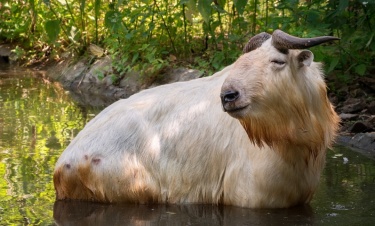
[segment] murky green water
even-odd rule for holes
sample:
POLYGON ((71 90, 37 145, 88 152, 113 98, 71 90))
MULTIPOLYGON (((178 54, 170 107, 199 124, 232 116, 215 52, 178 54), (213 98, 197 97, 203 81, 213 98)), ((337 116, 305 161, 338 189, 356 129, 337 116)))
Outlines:
POLYGON ((0 225, 51 225, 55 224, 64 225, 375 225, 375 161, 365 157, 358 153, 341 147, 337 147, 327 155, 328 162, 318 190, 310 206, 299 207, 290 209, 262 210, 254 210, 243 208, 224 206, 198 205, 109 205, 75 202, 55 202, 55 198, 52 180, 52 174, 55 162, 62 151, 77 133, 99 111, 78 106, 60 86, 43 79, 40 73, 34 73, 23 71, 15 71, 0 68, 0 225))

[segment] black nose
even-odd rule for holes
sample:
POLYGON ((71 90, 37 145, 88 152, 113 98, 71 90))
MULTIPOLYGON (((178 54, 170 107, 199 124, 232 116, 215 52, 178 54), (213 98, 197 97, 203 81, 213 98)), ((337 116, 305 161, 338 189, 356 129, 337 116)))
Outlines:
POLYGON ((239 92, 237 91, 227 91, 221 94, 221 98, 222 104, 225 104, 226 103, 235 101, 239 96, 239 92))

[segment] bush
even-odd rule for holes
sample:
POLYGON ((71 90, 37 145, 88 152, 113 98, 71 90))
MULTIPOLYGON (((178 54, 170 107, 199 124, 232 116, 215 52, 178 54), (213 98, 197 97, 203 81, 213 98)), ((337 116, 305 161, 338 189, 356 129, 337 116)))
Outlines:
POLYGON ((109 2, 100 0, 70 0, 60 1, 54 0, 30 1, 18 0, 16 5, 10 0, 0 0, 0 41, 26 43, 22 47, 29 51, 29 55, 35 56, 35 48, 45 48, 46 44, 53 48, 55 56, 62 50, 68 49, 78 55, 85 54, 90 42, 103 47, 115 58, 113 67, 120 76, 130 70, 139 70, 145 75, 156 73, 168 64, 183 64, 204 70, 209 74, 233 62, 241 52, 243 46, 251 36, 262 31, 271 32, 278 28, 296 36, 309 37, 324 35, 336 35, 342 40, 329 45, 314 47, 316 59, 325 63, 327 72, 334 72, 344 81, 351 80, 352 75, 361 76, 373 72, 375 46, 374 42, 375 2, 360 0, 318 0, 314 1, 282 0, 159 0, 121 0, 109 2))

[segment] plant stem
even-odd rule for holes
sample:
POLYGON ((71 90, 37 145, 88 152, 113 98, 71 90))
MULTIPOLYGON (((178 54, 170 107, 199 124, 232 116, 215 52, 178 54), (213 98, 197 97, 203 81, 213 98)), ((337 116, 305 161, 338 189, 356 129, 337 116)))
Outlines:
POLYGON ((160 14, 160 16, 162 20, 164 26, 167 33, 173 49, 175 54, 176 52, 177 54, 177 48, 176 50, 175 45, 174 43, 168 27, 164 18, 158 5, 157 4, 156 0, 154 0, 154 2, 160 14))
POLYGON ((255 35, 256 31, 256 23, 257 11, 257 7, 258 1, 256 0, 254 0, 254 5, 253 24, 252 31, 255 35))
POLYGON ((186 3, 182 4, 182 12, 183 16, 184 32, 184 36, 185 44, 183 48, 184 48, 184 52, 183 50, 184 53, 188 52, 186 50, 187 44, 188 46, 187 33, 187 25, 186 21, 185 8, 186 7, 185 4, 186 3))

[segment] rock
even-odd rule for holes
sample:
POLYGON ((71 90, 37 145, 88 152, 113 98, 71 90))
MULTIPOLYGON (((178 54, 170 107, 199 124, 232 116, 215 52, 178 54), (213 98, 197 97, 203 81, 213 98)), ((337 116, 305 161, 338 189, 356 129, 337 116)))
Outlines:
POLYGON ((341 109, 342 112, 345 113, 355 113, 360 111, 366 107, 366 106, 365 102, 361 99, 355 98, 348 98, 344 103, 342 108, 341 109))
POLYGON ((98 58, 90 67, 88 71, 84 77, 83 76, 82 82, 89 82, 89 81, 97 83, 105 86, 109 86, 112 85, 113 81, 110 75, 113 74, 113 73, 111 65, 111 58, 108 56, 102 58, 98 58))
POLYGON ((375 115, 375 101, 374 101, 370 102, 370 103, 367 107, 368 112, 373 115, 375 115))
POLYGON ((137 92, 141 89, 141 84, 140 77, 139 73, 132 71, 129 72, 128 71, 119 83, 119 87, 124 89, 124 91, 125 89, 128 96, 129 96, 137 92))
POLYGON ((10 45, 6 45, 2 44, 4 45, 0 45, 0 56, 7 56, 9 57, 11 53, 12 47, 10 45))
POLYGON ((337 95, 340 97, 347 97, 349 93, 348 88, 347 86, 343 86, 337 91, 337 95))
POLYGON ((354 120, 358 118, 358 114, 353 114, 341 113, 339 116, 341 120, 345 121, 348 120, 354 120))
POLYGON ((369 132, 373 131, 373 129, 367 122, 363 122, 359 121, 360 122, 356 122, 350 127, 349 127, 348 131, 352 133, 358 133, 369 132))
POLYGON ((366 121, 370 119, 371 117, 371 116, 367 114, 362 114, 366 112, 364 111, 362 111, 360 115, 359 116, 359 120, 362 121, 366 121))
POLYGON ((374 132, 375 130, 375 115, 371 115, 373 116, 370 116, 366 122, 367 122, 370 127, 371 127, 374 132))
POLYGON ((341 145, 352 147, 351 150, 355 151, 375 160, 375 132, 371 133, 361 133, 357 134, 354 136, 341 135, 337 138, 336 142, 341 145))
POLYGON ((368 118, 369 113, 367 109, 363 109, 362 112, 361 110, 359 114, 361 115, 361 118, 363 118, 363 116, 367 118, 368 118))
POLYGON ((367 94, 364 90, 363 92, 363 89, 357 88, 351 91, 350 92, 350 96, 355 98, 359 98, 367 96, 367 94))
POLYGON ((373 78, 367 77, 363 77, 359 79, 358 78, 358 82, 362 85, 370 89, 372 92, 373 94, 375 91, 375 79, 373 78))
POLYGON ((82 59, 74 63, 66 59, 62 61, 56 66, 51 68, 47 73, 49 77, 62 83, 64 88, 68 89, 75 100, 83 105, 96 106, 104 107, 112 103, 121 98, 126 98, 133 94, 138 92, 143 89, 153 87, 159 85, 181 81, 186 81, 200 77, 204 74, 197 70, 182 68, 169 68, 162 74, 158 74, 153 80, 151 84, 145 82, 147 75, 142 77, 138 72, 129 72, 121 77, 113 77, 115 73, 113 72, 112 65, 112 60, 108 55, 97 59, 91 64, 92 61, 87 59, 82 59))
POLYGON ((375 151, 375 132, 370 132, 372 133, 360 133, 355 135, 348 143, 357 148, 362 148, 360 149, 375 151))
POLYGON ((152 83, 149 88, 157 86, 163 84, 171 83, 181 81, 186 81, 202 77, 203 76, 203 72, 196 70, 184 68, 179 67, 181 68, 174 68, 167 70, 165 74, 160 75, 160 79, 157 80, 152 83))
POLYGON ((0 65, 3 64, 8 65, 10 63, 11 59, 11 55, 14 55, 11 50, 14 48, 10 45, 6 44, 2 44, 1 46, 0 44, 0 65))

